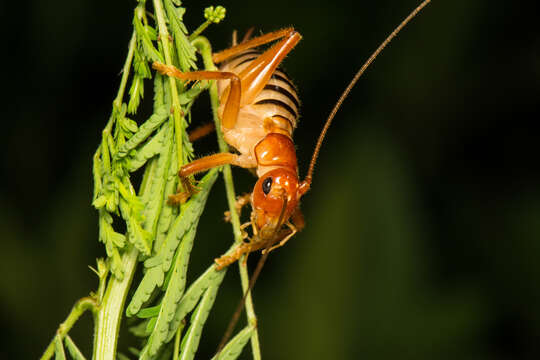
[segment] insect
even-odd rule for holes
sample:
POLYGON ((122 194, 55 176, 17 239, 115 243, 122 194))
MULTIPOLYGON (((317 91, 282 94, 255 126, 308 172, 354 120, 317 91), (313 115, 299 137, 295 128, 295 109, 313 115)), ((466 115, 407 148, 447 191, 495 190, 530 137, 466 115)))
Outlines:
POLYGON ((279 66, 285 57, 300 41, 301 35, 291 27, 250 39, 245 39, 240 43, 213 55, 213 62, 220 64, 219 71, 197 71, 184 73, 172 66, 154 62, 153 67, 163 74, 183 80, 217 80, 220 103, 219 114, 224 140, 239 153, 224 152, 197 159, 181 167, 179 175, 184 191, 170 197, 171 202, 185 202, 196 190, 188 177, 221 165, 229 164, 255 170, 258 178, 252 193, 238 198, 236 206, 239 210, 250 201, 252 208, 250 221, 241 227, 252 227, 253 236, 236 248, 232 254, 215 259, 217 270, 221 269, 240 259, 243 255, 261 249, 265 254, 283 245, 305 225, 299 207, 300 198, 311 188, 314 166, 327 131, 338 109, 358 79, 375 58, 392 39, 430 0, 425 0, 392 32, 354 76, 329 116, 316 144, 305 180, 299 178, 297 160, 292 135, 297 123, 299 106, 299 100, 295 87, 279 66), (262 53, 256 47, 278 40, 280 41, 262 53))
POLYGON ((297 160, 292 135, 298 119, 299 101, 296 89, 286 74, 278 68, 284 58, 301 39, 300 34, 290 27, 248 40, 213 55, 214 62, 222 64, 219 71, 202 71, 182 73, 174 67, 158 64, 152 65, 164 74, 185 80, 217 80, 220 103, 219 113, 224 138, 228 144, 235 148, 239 153, 219 153, 201 158, 183 166, 178 172, 185 191, 171 197, 172 202, 182 202, 196 190, 187 177, 205 170, 226 164, 255 169, 259 178, 252 193, 238 198, 237 206, 239 210, 250 201, 253 209, 250 221, 244 227, 251 225, 254 234, 250 240, 240 245, 233 254, 223 256, 215 260, 218 269, 228 266, 243 255, 259 249, 270 251, 285 244, 304 224, 299 208, 299 199, 310 189, 311 175, 300 181, 297 166, 297 160), (263 53, 256 51, 256 47, 280 39, 282 40, 263 53))

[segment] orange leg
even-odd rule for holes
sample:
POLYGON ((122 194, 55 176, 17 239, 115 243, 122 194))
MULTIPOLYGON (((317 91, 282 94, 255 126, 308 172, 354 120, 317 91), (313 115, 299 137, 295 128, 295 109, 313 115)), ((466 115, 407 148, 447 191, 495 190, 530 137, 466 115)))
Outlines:
POLYGON ((215 124, 212 122, 205 124, 198 127, 193 130, 189 133, 189 142, 193 142, 209 134, 213 131, 215 130, 215 124))
MULTIPOLYGON (((242 39, 241 43, 243 43, 250 39, 254 29, 253 27, 250 27, 244 35, 243 39, 242 39)), ((238 31, 234 30, 232 36, 232 45, 233 47, 237 45, 238 45, 237 36, 237 32, 238 31)))
POLYGON ((248 30, 241 43, 240 43, 229 48, 213 54, 213 61, 217 64, 222 62, 230 58, 243 51, 257 47, 266 44, 284 37, 289 37, 291 33, 295 33, 295 31, 292 27, 279 30, 256 37, 252 39, 248 40, 250 35, 252 31, 248 30))
POLYGON ((224 255, 219 258, 217 258, 213 261, 216 263, 216 269, 220 270, 228 266, 236 261, 241 258, 244 254, 248 254, 262 248, 266 245, 264 242, 252 242, 248 243, 243 243, 237 247, 233 253, 229 255, 224 255))
POLYGON ((252 27, 248 29, 244 35, 243 39, 242 39, 241 43, 245 43, 246 42, 250 39, 252 34, 254 30, 254 27, 252 27))
POLYGON ((300 41, 301 36, 297 31, 292 31, 288 36, 263 53, 238 75, 241 80, 242 91, 241 106, 252 103, 260 92, 261 92, 285 57, 296 45, 300 41))
POLYGON ((180 72, 176 67, 154 62, 152 67, 165 75, 171 76, 182 80, 186 80, 190 81, 195 80, 231 80, 226 103, 222 117, 222 125, 228 129, 232 128, 236 122, 239 110, 242 91, 240 78, 235 74, 230 72, 210 71, 180 72))
POLYGON ((249 168, 257 165, 253 164, 250 159, 237 154, 227 153, 220 153, 197 159, 188 164, 182 166, 178 174, 179 177, 185 191, 169 196, 169 203, 173 204, 184 203, 187 199, 198 191, 198 189, 192 185, 188 177, 195 174, 208 170, 212 168, 228 164, 249 168))
MULTIPOLYGON (((235 206, 235 210, 238 214, 240 216, 243 207, 250 203, 251 199, 251 193, 245 193, 247 194, 240 195, 236 197, 235 206)), ((224 219, 227 223, 231 221, 231 215, 230 211, 225 211, 224 215, 224 219)), ((246 223, 249 224, 251 223, 246 223)))
POLYGON ((238 75, 241 80, 242 95, 240 106, 252 103, 257 96, 268 82, 279 65, 285 57, 295 46, 301 40, 301 35, 292 28, 287 28, 251 39, 218 53, 213 55, 214 62, 217 63, 224 61, 233 56, 244 51, 270 42, 278 39, 283 38, 280 42, 276 44, 262 54, 238 75))

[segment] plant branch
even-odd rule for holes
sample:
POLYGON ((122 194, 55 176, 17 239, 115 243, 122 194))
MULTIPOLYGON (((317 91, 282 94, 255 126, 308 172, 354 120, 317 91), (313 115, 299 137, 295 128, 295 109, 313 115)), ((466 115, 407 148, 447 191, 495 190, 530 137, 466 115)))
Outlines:
MULTIPOLYGON (((124 95, 126 86, 130 71, 136 45, 136 31, 134 30, 131 38, 129 43, 128 52, 122 71, 122 76, 116 98, 114 99, 113 104, 117 111, 121 110, 122 102, 124 95)), ((107 124, 107 128, 111 125, 107 124)))
POLYGON ((123 313, 124 305, 131 282, 136 268, 139 252, 133 245, 122 255, 122 267, 124 275, 122 281, 111 275, 104 298, 96 317, 94 347, 94 360, 114 360, 116 357, 116 349, 120 325, 123 313))
POLYGON ((95 313, 98 305, 94 297, 85 297, 80 299, 76 302, 66 320, 60 324, 56 332, 55 336, 48 346, 41 358, 41 360, 45 360, 50 359, 53 355, 55 351, 55 339, 59 337, 61 341, 67 334, 82 314, 88 310, 90 310, 95 313))

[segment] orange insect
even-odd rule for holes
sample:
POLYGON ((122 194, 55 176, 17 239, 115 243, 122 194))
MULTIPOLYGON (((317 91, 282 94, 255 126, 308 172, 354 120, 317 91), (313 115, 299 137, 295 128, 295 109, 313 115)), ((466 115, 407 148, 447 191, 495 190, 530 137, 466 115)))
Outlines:
POLYGON ((261 249, 265 254, 283 245, 298 231, 305 227, 299 207, 300 198, 310 189, 314 166, 325 135, 336 112, 347 95, 364 71, 386 45, 430 0, 425 0, 391 33, 356 74, 332 111, 320 135, 305 180, 299 180, 297 161, 292 135, 298 119, 299 100, 294 85, 279 68, 280 63, 301 39, 301 35, 292 28, 287 28, 244 41, 213 55, 213 61, 221 65, 218 71, 199 71, 183 73, 174 67, 154 62, 153 67, 164 74, 184 80, 217 80, 220 105, 218 112, 225 141, 237 150, 238 154, 226 152, 203 157, 183 166, 178 173, 185 192, 170 196, 171 202, 183 202, 197 190, 187 177, 215 167, 228 164, 255 169, 258 179, 251 194, 238 198, 236 208, 240 209, 250 200, 253 209, 250 221, 242 227, 252 226, 253 235, 249 241, 241 244, 231 255, 225 255, 215 260, 219 270, 238 260, 243 255, 261 249), (263 53, 255 49, 260 46, 276 40, 281 40, 263 53))
MULTIPOLYGON (((219 116, 225 141, 240 153, 219 153, 201 158, 183 166, 178 172, 185 191, 171 197, 172 202, 183 202, 196 190, 187 178, 192 175, 226 163, 246 168, 254 168, 259 178, 250 197, 253 210, 250 223, 254 232, 251 240, 239 246, 233 254, 216 259, 218 270, 237 260, 244 254, 260 249, 272 250, 282 245, 304 226, 299 207, 299 200, 311 186, 311 175, 301 182, 298 175, 297 160, 292 135, 298 119, 299 101, 295 87, 286 75, 278 67, 283 59, 301 39, 300 34, 290 27, 245 41, 224 51, 214 54, 213 59, 215 63, 223 63, 218 71, 200 71, 184 73, 173 67, 155 63, 153 67, 165 74, 184 80, 218 80, 218 92, 220 100, 219 116), (262 54, 253 48, 281 38, 282 40, 262 54)), ((238 210, 248 202, 246 196, 239 198, 237 204, 238 210)))

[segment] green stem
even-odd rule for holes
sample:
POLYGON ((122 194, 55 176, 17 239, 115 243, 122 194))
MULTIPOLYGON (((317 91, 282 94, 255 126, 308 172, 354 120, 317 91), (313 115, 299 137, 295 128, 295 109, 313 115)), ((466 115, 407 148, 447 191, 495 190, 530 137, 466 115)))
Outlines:
MULTIPOLYGON (((175 139, 177 146, 178 169, 183 165, 183 145, 182 143, 183 139, 182 135, 184 130, 183 127, 183 114, 181 110, 175 78, 170 76, 168 77, 171 90, 173 113, 175 129, 175 139)), ((171 39, 167 28, 162 1, 160 0, 155 0, 153 1, 159 32, 159 36, 162 43, 165 60, 166 65, 172 65, 172 58, 170 50, 171 39)))
POLYGON ((173 360, 178 360, 180 346, 180 342, 181 332, 179 331, 177 331, 175 335, 175 338, 173 352, 173 360))
POLYGON ((125 302, 136 267, 139 253, 135 247, 131 246, 122 257, 122 266, 124 277, 120 280, 111 275, 107 289, 101 306, 96 316, 95 325, 94 354, 93 360, 112 360, 116 359, 116 349, 118 336, 125 302))
POLYGON ((85 311, 90 310, 95 313, 97 306, 96 299, 92 297, 85 297, 77 301, 73 307, 70 313, 64 322, 60 324, 55 336, 51 342, 48 346, 41 358, 41 360, 45 360, 49 359, 53 356, 55 349, 55 340, 58 336, 61 341, 64 338, 76 322, 85 311))
POLYGON ((189 36, 189 40, 191 41, 197 38, 212 22, 213 21, 207 20, 202 24, 189 36))
MULTIPOLYGON (((122 102, 124 95, 125 90, 131 67, 132 59, 133 61, 134 52, 136 44, 136 34, 135 30, 134 30, 131 38, 129 44, 128 50, 128 54, 122 70, 122 76, 117 95, 114 101, 113 100, 113 105, 118 112, 121 108, 122 102)), ((113 126, 108 124, 106 128, 110 131, 109 127, 113 126)))
MULTIPOLYGON (((115 118, 114 113, 121 110, 122 102, 124 95, 126 86, 130 71, 135 49, 136 45, 136 31, 134 30, 128 46, 128 53, 122 71, 122 76, 116 98, 113 101, 113 113, 110 117, 103 131, 103 134, 107 134, 111 133, 114 119, 115 118)), ((95 156, 95 158, 100 150, 99 146, 95 156)), ((109 169, 105 168, 109 172, 110 166, 109 165, 109 169)), ((107 137, 103 136, 103 140, 107 137)), ((100 146, 103 147, 103 144, 100 146)))
MULTIPOLYGON (((240 228, 240 220, 235 206, 236 202, 236 197, 230 164, 223 167, 223 173, 232 226, 235 242, 238 244, 242 242, 242 234, 240 228)), ((252 352, 254 360, 261 360, 260 346, 257 328, 257 320, 250 291, 246 296, 245 305, 247 318, 249 324, 255 326, 255 330, 251 338, 252 352)), ((218 141, 219 148, 221 152, 229 152, 228 146, 223 138, 218 114, 219 102, 219 98, 217 90, 217 85, 214 81, 211 85, 209 91, 218 141)), ((206 69, 212 71, 218 70, 212 60, 212 52, 210 42, 205 38, 200 36, 193 41, 193 45, 200 51, 206 69)), ((247 267, 244 261, 238 261, 243 295, 248 291, 249 285, 249 277, 247 267)))

